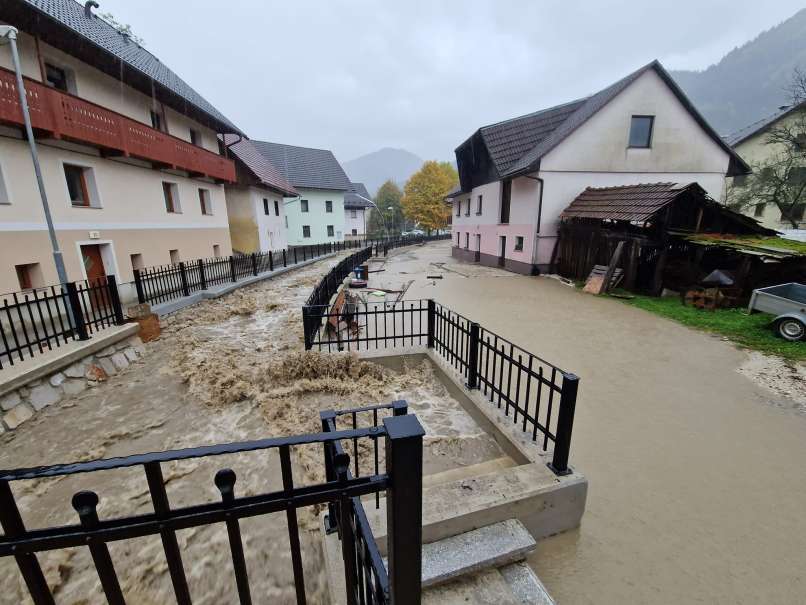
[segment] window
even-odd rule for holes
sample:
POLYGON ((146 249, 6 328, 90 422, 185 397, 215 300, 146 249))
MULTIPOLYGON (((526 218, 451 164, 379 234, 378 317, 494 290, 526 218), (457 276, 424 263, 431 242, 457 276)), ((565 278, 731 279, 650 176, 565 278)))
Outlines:
POLYGON ((469 237, 470 233, 468 232, 466 233, 465 234, 465 249, 469 249, 469 237))
POLYGON ((64 164, 64 170, 69 196, 73 206, 85 207, 89 207, 91 204, 90 190, 87 177, 90 169, 76 165, 64 164))
POLYGON ((23 264, 15 266, 17 276, 19 284, 21 290, 29 290, 35 288, 42 287, 44 283, 39 263, 31 263, 29 264, 23 264))
POLYGON ((457 232, 457 236, 456 245, 458 248, 460 245, 460 238, 461 234, 457 232))
POLYGON ((471 200, 472 199, 468 198, 467 203, 466 211, 465 212, 465 216, 470 216, 470 212, 471 200))
POLYGON ((269 203, 268 199, 264 198, 263 199, 263 205, 264 215, 268 215, 270 214, 269 207, 269 203))
POLYGON ((190 137, 190 141, 193 145, 200 146, 202 145, 202 140, 200 132, 197 131, 191 128, 189 131, 190 137))
POLYGON ((458 218, 461 214, 461 201, 457 201, 455 202, 456 208, 456 215, 458 218))
POLYGON ((357 229, 352 229, 351 232, 352 235, 355 236, 357 235, 357 229))
POLYGON ((154 110, 150 110, 150 116, 152 127, 157 130, 163 131, 163 121, 162 116, 158 112, 154 110))
POLYGON ((170 251, 169 249, 170 261, 173 264, 178 264, 180 261, 180 257, 179 250, 177 249, 171 249, 170 251))
POLYGON ((311 236, 310 226, 306 225, 302 226, 303 232, 303 237, 306 238, 310 238, 311 236))
POLYGON ((274 208, 275 216, 279 216, 280 213, 279 202, 278 200, 274 200, 274 208))
POLYGON ((210 190, 199 188, 198 191, 201 211, 202 215, 212 215, 213 213, 211 194, 210 190))
POLYGON ((74 80, 71 72, 67 69, 45 62, 45 72, 46 82, 49 86, 65 92, 75 93, 75 89, 73 85, 74 80))
POLYGON ((332 201, 328 200, 325 203, 327 213, 332 213, 333 209, 333 205, 332 201))
POLYGON ((510 214, 511 190, 511 180, 502 181, 501 205, 500 214, 500 224, 509 224, 510 214))
POLYGON ((351 209, 350 213, 350 217, 354 219, 357 218, 357 210, 355 209, 351 209))
POLYGON ((654 120, 654 116, 632 116, 629 137, 629 147, 638 148, 649 148, 651 145, 651 140, 654 120))
POLYGON ((308 200, 301 200, 300 202, 301 212, 306 213, 309 211, 308 204, 308 200))
POLYGON ((482 213, 482 195, 479 195, 477 199, 477 204, 476 215, 481 215, 482 213))
POLYGON ((523 251, 523 246, 524 240, 523 236, 516 236, 515 241, 515 245, 514 250, 517 251, 523 251))
POLYGON ((6 185, 2 168, 0 165, 0 204, 11 204, 10 199, 6 185))
POLYGON ((754 217, 759 217, 763 216, 766 205, 766 203, 759 203, 755 205, 754 210, 754 217))
POLYGON ((181 213, 181 208, 179 202, 178 187, 175 183, 163 182, 162 184, 166 210, 169 213, 181 213))
POLYGON ((327 236, 329 237, 333 237, 334 235, 334 226, 332 225, 328 225, 327 228, 327 236))
POLYGON ((285 227, 288 228, 288 217, 287 215, 283 218, 285 218, 285 227))
POLYGON ((134 253, 130 255, 131 265, 133 270, 141 270, 144 266, 143 258, 141 253, 134 253))
POLYGON ((221 254, 220 245, 214 243, 213 248, 213 254, 215 258, 220 258, 221 254))

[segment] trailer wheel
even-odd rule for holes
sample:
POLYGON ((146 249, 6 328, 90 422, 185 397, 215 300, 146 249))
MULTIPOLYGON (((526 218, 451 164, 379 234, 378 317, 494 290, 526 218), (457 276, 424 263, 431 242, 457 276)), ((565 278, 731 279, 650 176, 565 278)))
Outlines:
POLYGON ((775 324, 775 330, 779 336, 789 341, 798 341, 803 340, 806 333, 806 324, 795 318, 785 318, 778 320, 775 324))

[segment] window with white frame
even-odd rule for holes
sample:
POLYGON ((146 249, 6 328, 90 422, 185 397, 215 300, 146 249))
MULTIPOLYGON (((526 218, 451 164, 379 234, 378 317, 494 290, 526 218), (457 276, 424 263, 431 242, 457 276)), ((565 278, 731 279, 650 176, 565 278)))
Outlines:
POLYGON ((274 208, 275 216, 279 216, 280 214, 279 202, 278 200, 274 200, 274 208))
POLYGON ((308 200, 304 199, 300 201, 300 204, 301 212, 306 213, 309 211, 309 205, 308 200))
POLYGON ((268 215, 270 214, 269 209, 269 200, 265 198, 263 198, 263 205, 264 215, 268 215))
POLYGON ((7 185, 5 179, 5 177, 2 166, 0 164, 0 204, 9 204, 11 203, 7 185))
POLYGON ((333 237, 334 235, 334 226, 332 225, 328 225, 327 228, 327 236, 329 237, 333 237))
POLYGON ((357 218, 357 210, 355 209, 351 209, 350 213, 350 217, 354 219, 357 218))
POLYGON ((651 141, 654 122, 654 116, 642 115, 635 115, 631 117, 631 121, 628 146, 632 148, 647 148, 651 147, 651 141))
POLYGON ((198 193, 199 197, 201 214, 204 215, 212 215, 213 213, 211 194, 210 190, 202 188, 198 188, 198 193))
POLYGON ((97 208, 101 206, 97 188, 93 169, 89 167, 66 163, 63 166, 69 199, 73 207, 93 207, 97 208))
POLYGON ((176 183, 168 182, 163 182, 162 185, 166 211, 169 213, 181 213, 181 209, 178 191, 178 186, 176 183))
POLYGON ((45 74, 45 80, 46 84, 56 89, 72 94, 77 94, 75 79, 75 75, 72 69, 59 65, 54 62, 47 60, 44 62, 45 74))
POLYGON ((333 202, 330 200, 326 200, 325 205, 326 209, 325 207, 327 213, 332 213, 333 209, 333 202))
POLYGON ((303 225, 302 230, 303 228, 303 238, 310 238, 311 236, 311 229, 309 225, 303 225))
POLYGON ((482 213, 482 195, 478 195, 477 200, 477 204, 476 215, 481 215, 482 213))

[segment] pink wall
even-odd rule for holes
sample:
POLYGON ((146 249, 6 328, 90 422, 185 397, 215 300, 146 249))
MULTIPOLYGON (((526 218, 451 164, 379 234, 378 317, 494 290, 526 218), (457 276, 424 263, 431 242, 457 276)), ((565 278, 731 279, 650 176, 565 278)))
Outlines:
POLYGON ((468 249, 476 251, 476 235, 481 234, 481 253, 495 256, 499 256, 499 237, 504 235, 507 239, 506 244, 507 248, 506 253, 507 258, 526 263, 531 263, 534 240, 533 233, 536 226, 528 224, 511 224, 504 225, 453 225, 453 246, 457 241, 457 233, 460 234, 459 247, 465 248, 465 234, 470 233, 468 249), (524 239, 523 251, 515 251, 516 237, 521 235, 524 239))

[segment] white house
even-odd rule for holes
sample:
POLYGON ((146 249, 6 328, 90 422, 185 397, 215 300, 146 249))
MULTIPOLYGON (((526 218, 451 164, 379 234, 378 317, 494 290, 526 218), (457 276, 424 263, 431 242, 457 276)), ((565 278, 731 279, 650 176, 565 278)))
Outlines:
POLYGON ((724 177, 747 173, 750 169, 708 124, 658 61, 654 61, 592 96, 480 128, 455 150, 461 184, 448 196, 452 204, 453 257, 503 267, 519 273, 533 274, 550 270, 557 239, 559 215, 585 188, 663 182, 699 183, 713 199, 723 199, 724 177))
POLYGON ((255 147, 252 142, 241 137, 229 136, 223 138, 228 150, 236 160, 237 183, 225 186, 230 234, 234 251, 244 253, 275 251, 287 248, 287 220, 285 212, 284 196, 297 196, 298 192, 285 179, 280 173, 255 147))
POLYGON ((294 196, 285 196, 284 203, 287 230, 286 235, 289 246, 301 246, 344 241, 345 228, 344 197, 349 188, 350 182, 343 169, 331 151, 276 143, 252 140, 251 144, 280 174, 285 181, 298 193, 294 196))
MULTIPOLYGON (((46 193, 69 281, 115 274, 120 282, 132 281, 134 268, 231 253, 223 183, 235 181, 235 162, 220 155, 218 133, 240 133, 239 129, 152 54, 92 12, 92 2, 84 6, 72 0, 3 0, 0 4, 0 21, 19 28, 18 45, 46 193)), ((0 279, 0 293, 58 283, 42 204, 24 131, 10 46, 0 46, 0 279)))
POLYGON ((367 229, 368 209, 371 208, 371 198, 364 184, 351 182, 349 191, 345 193, 344 203, 345 221, 345 239, 357 239, 366 237, 367 229))

